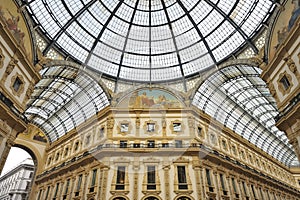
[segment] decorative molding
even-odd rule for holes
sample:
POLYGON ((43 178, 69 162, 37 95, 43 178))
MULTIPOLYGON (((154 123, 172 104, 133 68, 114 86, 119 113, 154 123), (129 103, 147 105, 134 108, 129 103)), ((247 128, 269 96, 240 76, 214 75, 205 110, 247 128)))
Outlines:
POLYGON ((34 90, 33 84, 31 83, 30 83, 26 91, 25 97, 23 103, 25 104, 30 98, 30 97, 34 90))
POLYGON ((117 131, 117 133, 123 136, 125 136, 131 133, 132 129, 132 125, 131 125, 130 121, 126 120, 122 120, 124 121, 120 121, 118 124, 117 131))
MULTIPOLYGON (((161 197, 160 197, 157 195, 150 194, 152 195, 147 195, 142 198, 141 200, 147 200, 147 198, 151 197, 153 197, 157 199, 158 200, 162 200, 161 197)), ((152 199, 153 198, 151 198, 151 199, 152 199)))
POLYGON ((180 120, 173 120, 175 121, 171 121, 171 123, 169 127, 171 131, 171 133, 177 135, 182 134, 185 127, 182 121, 180 120))
POLYGON ((279 102, 278 96, 275 88, 273 83, 272 82, 268 82, 270 83, 267 83, 270 93, 274 98, 276 101, 277 102, 279 102))
POLYGON ((3 66, 5 57, 1 48, 0 49, 0 70, 3 66))
POLYGON ((279 76, 277 80, 278 89, 282 94, 283 96, 289 93, 290 93, 292 86, 293 88, 292 78, 290 74, 288 74, 285 70, 283 73, 279 74, 279 76), (286 77, 290 84, 290 85, 286 90, 284 87, 282 83, 281 82, 281 81, 284 76, 286 77))
POLYGON ((209 136, 209 142, 213 145, 217 145, 218 143, 218 139, 215 133, 210 133, 209 136))
POLYGON ((2 78, 1 82, 4 83, 9 75, 11 74, 18 62, 18 60, 12 57, 11 60, 7 66, 2 78))
POLYGON ((165 194, 165 199, 167 199, 165 200, 170 199, 170 167, 171 166, 167 165, 163 167, 164 173, 164 180, 165 184, 164 188, 165 194))
POLYGON ((17 73, 11 78, 10 88, 13 94, 19 97, 20 97, 20 96, 24 91, 24 87, 25 83, 24 78, 21 74, 17 73), (17 79, 17 77, 20 81, 21 82, 19 87, 17 91, 15 90, 14 86, 15 82, 17 79))
POLYGON ((158 134, 159 127, 156 121, 150 120, 146 121, 145 122, 143 128, 145 134, 152 135, 158 134), (152 126, 153 124, 153 128, 152 126))
POLYGON ((205 139, 205 128, 202 124, 198 124, 197 128, 196 132, 197 130, 197 137, 198 137, 203 140, 205 139))
POLYGON ((161 186, 159 174, 158 167, 159 161, 155 159, 153 159, 153 162, 145 162, 144 160, 144 172, 142 188, 142 193, 145 195, 159 195, 161 192, 161 186), (148 190, 147 188, 148 182, 147 184, 148 176, 148 166, 155 166, 155 184, 156 188, 152 190, 148 190))
POLYGON ((115 121, 113 117, 108 117, 107 120, 107 124, 106 122, 107 126, 106 124, 107 128, 107 137, 111 138, 113 133, 113 129, 114 127, 115 121))
POLYGON ((174 169, 175 173, 174 178, 174 193, 177 194, 192 194, 193 192, 192 184, 191 179, 189 173, 189 160, 185 158, 181 157, 178 160, 174 161, 174 169), (184 166, 185 168, 186 181, 187 189, 179 189, 178 176, 178 166, 184 166))
MULTIPOLYGON (((286 58, 283 59, 287 62, 286 63, 289 68, 291 72, 295 74, 298 80, 300 79, 300 74, 298 70, 297 71, 297 67, 294 61, 289 54, 286 58)), ((300 56, 300 53, 299 54, 300 56)))

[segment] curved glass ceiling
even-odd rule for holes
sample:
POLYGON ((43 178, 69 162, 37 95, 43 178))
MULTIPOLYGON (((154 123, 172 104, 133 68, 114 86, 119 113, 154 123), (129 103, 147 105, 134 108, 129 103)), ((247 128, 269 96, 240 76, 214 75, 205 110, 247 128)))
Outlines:
POLYGON ((29 13, 39 28, 48 39, 48 44, 43 52, 45 56, 53 47, 61 50, 66 54, 86 66, 110 77, 117 79, 145 82, 158 82, 184 79, 211 67, 222 61, 246 44, 255 52, 259 52, 251 40, 251 39, 267 19, 274 7, 274 1, 267 0, 162 0, 43 0, 23 0, 29 13))
POLYGON ((223 124, 243 137, 287 166, 298 165, 299 162, 295 153, 284 132, 278 130, 278 129, 275 125, 274 117, 278 115, 276 104, 274 99, 270 93, 266 84, 259 76, 261 72, 261 69, 241 64, 221 69, 207 79, 198 89, 193 100, 193 104, 223 124))
POLYGON ((24 114, 30 122, 42 129, 47 136, 50 142, 57 140, 69 131, 75 128, 105 107, 109 105, 108 99, 105 93, 98 83, 90 77, 90 76, 79 70, 70 66, 53 66, 51 67, 45 68, 40 71, 42 78, 36 85, 30 100, 27 104, 27 108, 24 114))

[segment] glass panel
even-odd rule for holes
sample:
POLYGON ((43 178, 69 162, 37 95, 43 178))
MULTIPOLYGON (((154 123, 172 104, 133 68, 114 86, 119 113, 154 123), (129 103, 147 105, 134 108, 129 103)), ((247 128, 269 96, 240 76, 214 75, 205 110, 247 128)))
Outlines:
POLYGON ((203 1, 109 1, 88 1, 84 4, 81 0, 53 1, 36 0, 31 2, 26 8, 35 23, 41 25, 37 28, 51 41, 44 49, 45 56, 53 45, 73 59, 82 63, 108 77, 120 78, 132 81, 145 82, 178 80, 196 73, 202 70, 207 69, 228 57, 246 44, 250 46, 254 46, 251 41, 255 34, 259 32, 262 23, 267 20, 274 9, 275 2, 270 0, 250 1, 213 1, 209 0, 203 1))
POLYGON ((299 161, 298 160, 292 147, 288 142, 287 136, 276 127, 274 118, 278 113, 276 106, 276 104, 263 80, 259 77, 261 70, 251 66, 243 65, 235 65, 220 69, 220 70, 209 77, 199 88, 193 99, 193 104, 220 122, 257 146, 288 166, 299 161))

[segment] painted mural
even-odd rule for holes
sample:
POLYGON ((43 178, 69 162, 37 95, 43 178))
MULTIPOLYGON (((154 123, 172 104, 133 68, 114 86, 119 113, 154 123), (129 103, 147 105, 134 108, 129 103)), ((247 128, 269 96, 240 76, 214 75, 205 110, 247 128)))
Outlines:
POLYGON ((271 40, 271 46, 269 54, 270 58, 273 58, 276 51, 280 45, 285 39, 287 36, 289 32, 295 24, 300 15, 300 0, 290 0, 292 1, 287 1, 282 10, 274 28, 273 34, 271 40))
POLYGON ((134 107, 159 107, 172 108, 181 107, 181 106, 177 99, 172 95, 164 91, 160 90, 141 90, 137 92, 136 91, 136 95, 134 107))
POLYGON ((41 142, 47 143, 47 140, 45 135, 41 132, 37 132, 33 137, 33 139, 41 142))
POLYGON ((176 97, 165 91, 157 89, 151 89, 153 90, 147 89, 144 89, 133 92, 130 97, 123 100, 119 105, 119 107, 124 107, 145 108, 174 108, 181 108, 182 104, 180 103, 176 97))
POLYGON ((3 21, 6 28, 11 32, 13 36, 20 46, 25 54, 26 54, 30 57, 32 56, 31 45, 30 43, 31 41, 26 24, 22 16, 18 10, 16 4, 15 6, 14 1, 1 1, 0 6, 0 16, 2 23, 3 21))

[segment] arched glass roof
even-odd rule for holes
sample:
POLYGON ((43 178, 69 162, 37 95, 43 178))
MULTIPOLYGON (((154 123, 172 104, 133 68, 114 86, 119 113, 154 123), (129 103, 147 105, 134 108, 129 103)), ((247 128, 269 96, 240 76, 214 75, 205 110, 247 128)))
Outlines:
POLYGON ((265 82, 259 77, 261 70, 258 68, 246 65, 235 65, 230 67, 222 68, 211 76, 200 86, 195 95, 193 100, 193 104, 215 119, 234 131, 281 162, 288 166, 300 164, 295 153, 284 132, 279 131, 275 124, 274 118, 278 113, 275 101, 269 91, 265 82))
POLYGON ((257 49, 253 43, 252 38, 267 20, 274 7, 274 1, 266 0, 142 0, 23 0, 23 4, 27 5, 27 9, 38 29, 49 41, 43 52, 44 56, 53 48, 59 49, 66 55, 86 66, 116 80, 126 80, 142 82, 160 82, 184 79, 218 64, 245 45, 257 53, 257 49))
POLYGON ((54 66, 45 68, 40 71, 42 78, 36 85, 28 103, 28 107, 24 113, 28 120, 30 122, 42 129, 47 136, 50 142, 52 142, 58 139, 66 133, 85 121, 90 117, 94 115, 108 105, 109 103, 107 96, 99 84, 88 75, 76 68, 69 66, 54 66))

